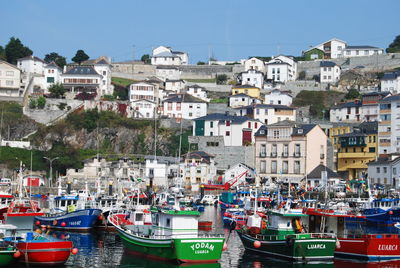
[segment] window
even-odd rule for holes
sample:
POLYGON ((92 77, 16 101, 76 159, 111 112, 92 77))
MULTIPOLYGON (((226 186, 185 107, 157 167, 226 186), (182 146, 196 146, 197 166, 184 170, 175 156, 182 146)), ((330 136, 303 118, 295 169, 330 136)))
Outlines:
POLYGON ((383 167, 383 173, 387 173, 387 167, 383 167))
POLYGON ((393 168, 393 175, 397 175, 397 171, 396 168, 393 168))
POLYGON ((266 155, 266 144, 261 144, 260 147, 260 157, 265 157, 266 155))
POLYGON ((230 126, 230 122, 231 123, 229 120, 225 121, 226 125, 226 126, 230 126))
POLYGON ((282 169, 282 173, 284 174, 288 174, 288 161, 283 161, 282 169))
POLYGON ((300 144, 295 144, 295 156, 300 156, 300 144))
POLYGON ((47 77, 47 83, 54 83, 54 77, 47 77))
POLYGON ((226 131, 226 135, 225 133, 226 136, 230 136, 230 131, 226 131))
POLYGON ((376 173, 380 173, 380 167, 377 167, 376 169, 376 173))
POLYGON ((260 161, 260 173, 266 173, 266 162, 267 161, 264 160, 260 161))
POLYGON ((14 76, 14 71, 6 71, 6 76, 14 76))
POLYGON ((14 85, 14 81, 12 80, 6 80, 6 85, 9 86, 13 86, 14 85))
POLYGON ((274 138, 278 138, 279 136, 279 130, 274 130, 273 132, 273 136, 274 138))
POLYGON ((300 172, 300 161, 294 161, 294 172, 295 174, 299 174, 300 172))
POLYGON ((210 132, 210 136, 213 136, 213 132, 210 132))
POLYGON ((284 144, 283 147, 283 151, 282 155, 285 157, 289 156, 288 155, 288 149, 289 145, 288 144, 284 144))
POLYGON ((248 128, 251 128, 251 122, 248 122, 248 128))
POLYGON ((211 121, 210 124, 210 128, 213 128, 213 123, 215 123, 211 121))
POLYGON ((169 111, 172 110, 172 103, 170 102, 168 102, 168 108, 167 108, 169 111))
POLYGON ((277 173, 277 161, 271 161, 271 173, 277 173))

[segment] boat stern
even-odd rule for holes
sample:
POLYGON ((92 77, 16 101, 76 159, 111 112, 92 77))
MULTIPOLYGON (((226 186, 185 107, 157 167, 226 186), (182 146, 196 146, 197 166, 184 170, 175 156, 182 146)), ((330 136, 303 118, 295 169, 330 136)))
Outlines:
POLYGON ((223 236, 219 237, 213 237, 178 239, 174 239, 174 247, 176 252, 177 260, 180 262, 206 263, 211 262, 217 262, 221 257, 225 240, 223 236))

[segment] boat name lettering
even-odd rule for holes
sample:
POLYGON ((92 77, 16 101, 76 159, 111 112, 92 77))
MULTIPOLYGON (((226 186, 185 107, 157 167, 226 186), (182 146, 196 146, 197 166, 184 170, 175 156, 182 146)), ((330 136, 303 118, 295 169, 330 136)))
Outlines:
POLYGON ((379 250, 394 251, 398 249, 398 245, 379 245, 378 247, 378 251, 379 250))
POLYGON ((68 223, 73 226, 80 225, 81 225, 81 221, 75 221, 68 223))
POLYGON ((208 253, 208 250, 198 250, 201 249, 208 249, 212 251, 214 250, 214 245, 208 243, 200 242, 202 243, 197 243, 190 246, 195 253, 195 254, 199 254, 208 253))
POLYGON ((307 244, 307 249, 325 249, 325 244, 309 244, 308 246, 307 244))

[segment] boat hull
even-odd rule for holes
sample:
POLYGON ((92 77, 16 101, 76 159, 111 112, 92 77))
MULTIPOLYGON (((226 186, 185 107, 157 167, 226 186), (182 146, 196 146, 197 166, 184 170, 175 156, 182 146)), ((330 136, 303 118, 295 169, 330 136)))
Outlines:
POLYGON ((62 241, 40 242, 33 242, 26 241, 17 243, 17 249, 22 253, 18 260, 25 263, 41 265, 57 265, 64 264, 68 259, 70 255, 73 244, 71 241, 62 241))
POLYGON ((337 248, 335 252, 335 256, 342 258, 358 259, 363 260, 373 261, 390 260, 395 260, 400 259, 400 242, 399 235, 395 234, 381 234, 379 235, 368 235, 364 237, 360 238, 339 238, 340 248, 337 248))
POLYGON ((129 250, 137 252, 158 260, 169 260, 186 263, 203 263, 216 262, 220 259, 224 242, 224 238, 202 238, 168 239, 153 239, 132 235, 121 229, 117 228, 119 234, 123 241, 124 247, 129 250))
POLYGON ((4 249, 0 249, 0 267, 8 267, 14 260, 13 254, 16 252, 16 249, 12 248, 6 248, 4 249))
POLYGON ((336 240, 332 238, 318 238, 296 239, 291 241, 283 240, 260 240, 244 233, 240 230, 237 230, 237 232, 246 250, 247 250, 272 256, 278 258, 294 261, 329 260, 333 259, 336 244, 336 240), (260 247, 256 248, 254 245, 255 240, 260 242, 260 247))
POLYGON ((82 209, 84 210, 79 210, 72 212, 60 215, 54 216, 39 216, 35 218, 39 223, 40 225, 44 225, 49 228, 56 229, 71 230, 82 231, 86 231, 93 228, 98 218, 102 211, 98 209, 82 209))

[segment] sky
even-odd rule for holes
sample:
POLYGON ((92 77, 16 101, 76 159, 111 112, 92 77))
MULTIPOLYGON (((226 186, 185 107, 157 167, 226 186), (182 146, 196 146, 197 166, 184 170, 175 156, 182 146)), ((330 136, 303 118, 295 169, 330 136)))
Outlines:
POLYGON ((386 48, 400 32, 399 21, 400 0, 392 0, 373 1, 367 0, 281 0, 277 1, 259 0, 248 1, 244 0, 156 0, 141 1, 137 0, 70 0, 66 1, 48 0, 14 0, 4 2, 1 7, 0 24, 0 45, 5 46, 12 36, 17 37, 39 57, 43 58, 45 54, 56 52, 70 60, 78 49, 83 49, 92 59, 103 55, 111 57, 114 62, 136 59, 140 59, 143 54, 151 54, 152 49, 160 45, 170 46, 173 50, 188 52, 190 64, 208 60, 210 55, 219 60, 229 60, 234 61, 254 56, 271 56, 279 54, 300 56, 303 50, 333 38, 345 41, 350 45, 368 45, 386 48))

